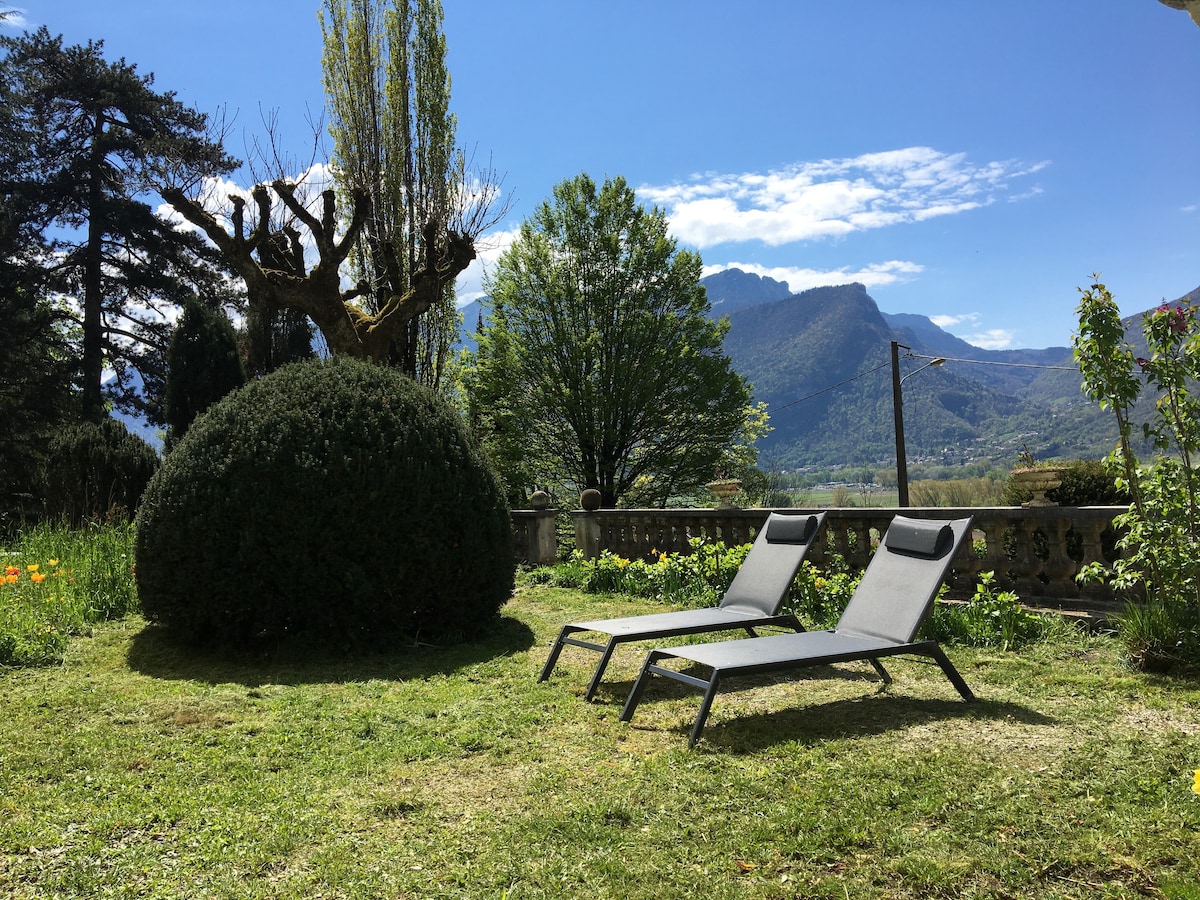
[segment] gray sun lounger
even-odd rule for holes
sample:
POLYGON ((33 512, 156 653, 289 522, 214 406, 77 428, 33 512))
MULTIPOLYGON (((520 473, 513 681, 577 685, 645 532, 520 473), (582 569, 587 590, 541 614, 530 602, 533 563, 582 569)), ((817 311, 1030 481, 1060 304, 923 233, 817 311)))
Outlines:
POLYGON ((619 718, 630 722, 650 678, 657 674, 700 689, 705 692, 691 732, 689 746, 696 745, 715 697, 724 680, 738 676, 782 671, 857 660, 869 661, 886 685, 892 681, 879 659, 899 655, 918 655, 934 659, 965 701, 975 697, 935 640, 913 641, 931 607, 954 558, 970 535, 972 519, 924 520, 896 515, 834 630, 768 636, 683 647, 653 649, 648 655, 619 718), (681 659, 708 668, 707 679, 659 665, 664 659, 681 659))
POLYGON ((778 614, 783 600, 812 542, 824 523, 825 515, 771 513, 718 606, 692 610, 681 610, 629 617, 568 623, 563 627, 554 643, 538 680, 545 681, 553 671, 565 644, 600 652, 600 659, 585 693, 585 699, 591 700, 601 682, 604 672, 617 645, 626 642, 745 628, 753 637, 753 627, 780 626, 803 632, 803 626, 793 614, 778 614), (581 632, 594 632, 611 635, 603 644, 570 636, 581 632))

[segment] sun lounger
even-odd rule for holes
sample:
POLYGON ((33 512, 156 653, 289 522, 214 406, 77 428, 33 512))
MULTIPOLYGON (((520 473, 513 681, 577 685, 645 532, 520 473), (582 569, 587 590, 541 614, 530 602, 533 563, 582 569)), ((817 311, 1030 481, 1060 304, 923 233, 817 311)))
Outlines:
POLYGON ((896 515, 834 630, 776 635, 682 647, 653 649, 648 655, 620 716, 630 722, 650 678, 657 674, 703 690, 704 695, 691 732, 689 747, 698 741, 716 694, 724 681, 739 676, 791 670, 857 660, 869 661, 886 684, 892 681, 879 659, 899 655, 918 655, 934 659, 965 701, 975 697, 935 640, 913 641, 916 633, 928 613, 958 551, 968 540, 972 520, 923 520, 896 515), (705 678, 663 666, 660 662, 672 658, 706 667, 710 674, 705 678))
POLYGON ((793 614, 779 614, 783 600, 811 544, 823 524, 825 515, 771 513, 718 607, 691 610, 680 610, 630 617, 568 623, 559 632, 539 677, 542 682, 550 676, 565 644, 601 653, 600 659, 585 693, 585 699, 592 700, 614 650, 620 643, 743 628, 753 635, 755 626, 780 626, 803 632, 803 626, 793 614), (570 636, 584 631, 611 635, 608 641, 601 643, 570 636))

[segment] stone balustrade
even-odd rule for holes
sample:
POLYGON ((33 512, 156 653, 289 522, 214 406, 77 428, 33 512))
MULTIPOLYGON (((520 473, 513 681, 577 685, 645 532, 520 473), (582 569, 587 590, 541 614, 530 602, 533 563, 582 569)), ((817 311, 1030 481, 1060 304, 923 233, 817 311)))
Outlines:
MULTIPOLYGON (((959 555, 949 583, 952 598, 970 596, 981 572, 994 571, 997 587, 1016 592, 1025 605, 1103 617, 1124 607, 1106 584, 1077 585, 1075 576, 1083 566, 1096 561, 1111 562, 1114 552, 1113 517, 1125 511, 1126 507, 1046 507, 930 508, 905 508, 904 515, 932 518, 974 517, 974 553, 959 555)), ((692 538, 734 545, 751 542, 772 509, 625 509, 573 511, 577 548, 589 559, 605 551, 630 559, 650 559, 655 552, 690 553, 692 538)), ((826 525, 817 544, 806 557, 819 567, 826 553, 839 553, 852 568, 864 568, 879 537, 899 510, 880 508, 826 508, 826 525)), ((778 512, 816 512, 791 509, 778 512)))

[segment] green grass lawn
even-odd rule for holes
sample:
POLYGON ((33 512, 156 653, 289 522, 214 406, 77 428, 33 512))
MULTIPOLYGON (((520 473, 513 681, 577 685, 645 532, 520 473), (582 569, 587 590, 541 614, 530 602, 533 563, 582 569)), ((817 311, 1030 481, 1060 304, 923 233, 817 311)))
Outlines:
POLYGON ((594 658, 569 647, 552 681, 535 682, 550 640, 564 619, 651 610, 655 605, 544 587, 524 587, 505 609, 502 624, 488 642, 458 648, 406 647, 389 656, 344 663, 292 656, 241 663, 184 652, 134 616, 71 640, 62 666, 0 670, 0 897, 327 898, 993 898, 1200 897, 1200 796, 1193 792, 1193 771, 1200 767, 1200 684, 1132 673, 1120 663, 1118 645, 1104 638, 1064 638, 1014 653, 951 647, 949 653, 981 700, 964 704, 936 667, 896 660, 894 686, 882 692, 866 664, 812 671, 796 682, 764 680, 718 698, 698 749, 685 748, 698 697, 675 684, 652 684, 632 726, 617 719, 641 654, 632 646, 619 651, 596 704, 580 700, 594 658))

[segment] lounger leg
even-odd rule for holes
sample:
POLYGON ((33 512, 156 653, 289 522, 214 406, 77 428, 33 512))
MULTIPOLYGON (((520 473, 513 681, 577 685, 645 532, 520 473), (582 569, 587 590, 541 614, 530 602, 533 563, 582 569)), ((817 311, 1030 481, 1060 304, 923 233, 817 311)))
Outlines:
POLYGON ((653 649, 648 655, 633 686, 620 715, 620 720, 630 722, 647 683, 651 675, 650 669, 662 656, 661 652, 653 649))
POLYGON ((694 747, 698 740, 708 717, 714 697, 717 692, 720 678, 719 671, 714 670, 711 675, 711 679, 705 691, 701 705, 694 722, 689 741, 689 748, 694 747))
POLYGON ((935 645, 929 649, 929 653, 937 662, 944 673, 962 697, 969 702, 975 699, 974 694, 940 647, 935 645))
POLYGON ((587 701, 591 701, 600 683, 617 643, 615 637, 606 644, 592 678, 583 697, 587 701))
POLYGON ((560 632, 551 649, 550 653, 538 679, 539 682, 546 681, 550 676, 556 664, 564 645, 564 639, 570 631, 570 626, 565 626, 560 632))
POLYGON ((894 681, 892 678, 878 659, 872 658, 869 661, 886 686, 894 681))

